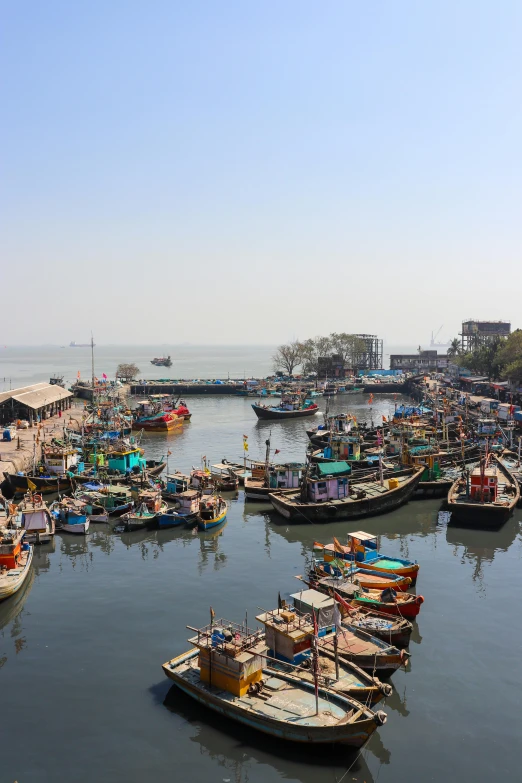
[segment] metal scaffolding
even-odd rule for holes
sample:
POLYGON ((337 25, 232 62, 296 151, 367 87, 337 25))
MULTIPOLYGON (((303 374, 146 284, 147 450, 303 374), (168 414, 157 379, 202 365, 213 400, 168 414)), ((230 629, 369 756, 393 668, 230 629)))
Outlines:
POLYGON ((471 352, 493 341, 508 337, 511 331, 511 326, 510 322, 498 321, 480 321, 472 319, 462 322, 462 330, 460 334, 462 350, 465 353, 471 352))
POLYGON ((383 369, 383 340, 374 335, 364 334, 356 334, 355 337, 365 344, 365 349, 355 353, 354 357, 354 367, 360 370, 383 369))

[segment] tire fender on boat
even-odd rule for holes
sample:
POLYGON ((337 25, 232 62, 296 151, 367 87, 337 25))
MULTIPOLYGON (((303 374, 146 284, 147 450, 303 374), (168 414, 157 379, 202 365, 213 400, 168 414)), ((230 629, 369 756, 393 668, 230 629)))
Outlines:
POLYGON ((423 604, 425 599, 424 598, 422 595, 420 595, 416 597, 415 601, 418 605, 422 605, 423 604))
POLYGON ((384 711, 380 710, 376 711, 374 715, 376 724, 381 725, 381 726, 385 724, 387 720, 387 715, 384 711))

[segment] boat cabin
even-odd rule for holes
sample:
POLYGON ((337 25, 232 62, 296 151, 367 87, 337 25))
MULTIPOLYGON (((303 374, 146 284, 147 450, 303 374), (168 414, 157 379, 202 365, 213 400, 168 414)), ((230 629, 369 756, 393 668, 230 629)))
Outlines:
POLYGON ((320 477, 307 479, 307 490, 308 498, 313 502, 318 502, 336 500, 349 497, 349 488, 348 475, 351 469, 347 462, 336 462, 332 463, 319 463, 317 466, 317 471, 320 477))
POLYGON ((16 568, 21 555, 22 545, 22 539, 24 535, 24 531, 19 529, 4 529, 0 531, 0 573, 9 570, 16 568))
POLYGON ((334 435, 331 439, 330 444, 324 448, 323 453, 324 458, 328 459, 352 461, 359 461, 361 457, 360 444, 360 440, 358 436, 342 435, 334 435))
MULTIPOLYGON (((310 616, 303 617, 292 609, 285 607, 257 615, 256 620, 264 626, 266 643, 269 656, 295 665, 302 663, 310 654, 314 630, 310 616)), ((321 597, 327 599, 327 595, 321 597)))
MULTIPOLYGON (((299 487, 302 476, 303 465, 297 463, 289 463, 279 466, 274 466, 269 469, 269 487, 272 489, 290 489, 299 487)), ((252 472, 254 478, 255 468, 252 472)))
POLYGON ((188 516, 199 512, 200 504, 200 493, 195 490, 186 490, 186 491, 179 493, 177 497, 178 509, 177 507, 178 513, 184 516, 188 516))
POLYGON ((480 467, 475 469, 471 472, 470 481, 470 495, 471 499, 479 502, 492 503, 497 499, 498 485, 498 478, 497 471, 493 468, 485 468, 482 472, 480 467))
POLYGON ((491 418, 480 418, 477 424, 477 431, 479 435, 492 436, 496 434, 498 428, 496 419, 491 418))
POLYGON ((329 417, 328 422, 328 428, 332 433, 337 434, 345 434, 349 432, 352 426, 354 420, 352 416, 345 414, 339 414, 329 417))
POLYGON ((115 451, 108 454, 107 459, 108 467, 121 473, 141 471, 146 468, 146 461, 142 456, 141 449, 137 448, 133 448, 125 451, 115 451))
POLYGON ((142 489, 139 487, 131 487, 131 493, 137 507, 145 505, 147 507, 147 511, 151 513, 156 513, 160 511, 162 507, 161 491, 154 489, 142 489))
POLYGON ((228 621, 223 618, 197 630, 197 635, 187 641, 199 650, 199 660, 200 680, 207 683, 212 687, 223 690, 237 697, 242 697, 257 683, 262 679, 263 668, 266 645, 260 633, 228 621))
POLYGON ((190 477, 178 472, 176 473, 167 475, 166 480, 167 483, 166 490, 168 494, 176 495, 187 491, 190 485, 190 477))
POLYGON ((46 469, 50 474, 57 475, 63 475, 73 469, 77 470, 80 459, 78 451, 74 448, 70 447, 65 447, 49 444, 42 447, 42 459, 46 469))

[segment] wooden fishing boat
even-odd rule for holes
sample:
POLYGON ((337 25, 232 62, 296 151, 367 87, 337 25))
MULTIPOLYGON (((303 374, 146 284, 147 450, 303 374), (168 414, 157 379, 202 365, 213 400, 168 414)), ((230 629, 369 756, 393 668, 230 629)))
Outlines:
POLYGON ((391 558, 384 555, 377 550, 377 537, 362 531, 356 531, 347 535, 348 545, 344 546, 334 538, 333 544, 322 545, 318 542, 314 542, 314 553, 320 552, 326 561, 334 559, 346 561, 357 564, 358 568, 364 570, 368 569, 372 571, 386 575, 393 574, 410 579, 410 584, 415 585, 420 567, 417 562, 399 558, 391 558))
POLYGON ((311 401, 306 399, 306 395, 299 394, 286 394, 282 397, 281 402, 278 406, 268 406, 257 404, 252 404, 253 409, 259 419, 268 420, 281 420, 292 419, 315 415, 319 410, 317 404, 311 401))
POLYGON ((33 491, 39 494, 47 494, 63 492, 71 489, 71 479, 67 476, 51 475, 15 474, 4 472, 4 481, 1 486, 1 490, 5 497, 13 498, 16 495, 23 495, 32 490, 30 486, 33 485, 33 491))
POLYGON ((25 531, 21 529, 11 528, 1 528, 0 533, 0 601, 3 601, 19 591, 29 575, 33 554, 33 548, 29 543, 23 542, 25 531))
POLYGON ((409 501, 422 476, 423 468, 419 467, 401 471, 401 475, 391 477, 382 481, 369 481, 353 482, 352 488, 347 477, 327 477, 326 480, 308 478, 302 482, 301 491, 285 492, 269 495, 270 501, 275 510, 285 518, 297 523, 310 522, 330 522, 336 520, 350 520, 389 512, 409 501))
POLYGON ((501 526, 510 516, 520 499, 520 486, 516 480, 509 471, 495 455, 489 454, 481 460, 481 465, 455 481, 448 493, 447 505, 451 515, 451 522, 481 528, 495 528, 501 526))
POLYGON ((360 606, 387 615, 398 616, 410 620, 416 618, 424 601, 424 596, 403 592, 398 592, 388 588, 382 591, 369 589, 363 590, 359 584, 350 580, 341 580, 330 576, 330 583, 324 581, 320 574, 318 583, 335 589, 336 593, 351 606, 360 606))
POLYGON ((239 485, 239 479, 228 464, 218 463, 211 466, 211 479, 217 490, 233 492, 238 491, 239 485))
POLYGON ((220 496, 210 495, 201 497, 199 513, 198 524, 199 530, 205 531, 220 525, 225 521, 228 509, 228 503, 220 496))
POLYGON ((16 526, 25 530, 25 541, 31 543, 36 543, 40 544, 49 542, 55 533, 55 521, 41 495, 34 493, 27 493, 15 510, 11 518, 16 526))
POLYGON ((161 410, 155 413, 151 413, 147 415, 137 415, 133 422, 132 427, 133 430, 143 430, 151 432, 180 432, 183 428, 184 418, 178 417, 175 413, 161 410))
POLYGON ((360 585, 364 589, 384 590, 390 588, 400 592, 405 592, 411 586, 412 582, 411 577, 399 575, 392 573, 386 573, 360 568, 352 563, 341 558, 336 558, 333 552, 330 556, 326 555, 325 559, 320 559, 314 558, 313 562, 313 566, 315 570, 319 575, 324 576, 332 575, 341 577, 345 579, 356 580, 360 585))
POLYGON ((376 713, 350 697, 317 686, 303 681, 293 675, 267 668, 263 665, 266 646, 256 633, 227 621, 221 620, 201 629, 188 641, 196 648, 163 664, 164 673, 184 692, 202 704, 229 718, 274 737, 298 743, 326 745, 340 743, 356 748, 361 748, 377 727, 386 721, 385 713, 376 713))
MULTIPOLYGON (((310 615, 301 616, 286 606, 286 602, 282 601, 279 609, 260 614, 255 619, 265 626, 265 640, 268 648, 269 668, 290 672, 304 681, 314 684, 313 656, 314 625, 310 615)), ((342 664, 330 651, 322 650, 318 658, 318 668, 319 682, 330 690, 352 697, 363 703, 371 705, 392 694, 391 686, 361 669, 353 663, 345 660, 342 664)), ((319 622, 323 614, 319 612, 319 622)), ((318 633, 323 633, 321 628, 318 633)))
POLYGON ((133 494, 135 498, 136 508, 119 518, 126 532, 132 532, 147 527, 154 527, 158 517, 166 513, 168 508, 167 503, 161 499, 161 489, 147 489, 133 488, 133 494))
POLYGON ((345 600, 335 592, 340 581, 337 577, 321 577, 312 571, 307 579, 297 575, 296 578, 304 582, 308 587, 319 591, 338 601, 342 619, 342 624, 348 626, 352 625, 397 647, 404 647, 408 646, 413 629, 412 622, 399 616, 393 616, 345 600))
POLYGON ((50 510, 56 521, 56 530, 62 532, 80 535, 85 535, 89 532, 90 522, 87 512, 86 505, 83 501, 68 497, 64 497, 62 500, 56 501, 50 506, 50 510))
POLYGON ((506 449, 499 455, 499 459, 504 467, 507 469, 520 486, 522 486, 522 464, 520 455, 516 452, 506 449))
POLYGON ((246 499, 258 502, 269 502, 269 495, 275 492, 288 489, 297 489, 300 484, 305 466, 303 463, 287 463, 271 465, 270 460, 270 437, 265 441, 266 449, 265 462, 252 465, 251 477, 246 477, 244 482, 246 499))
POLYGON ((310 589, 292 595, 295 607, 299 611, 303 613, 315 613, 320 627, 325 629, 324 635, 319 635, 319 650, 338 655, 340 660, 354 663, 364 670, 376 673, 380 676, 388 676, 398 669, 406 667, 409 655, 404 649, 400 649, 354 626, 342 626, 342 630, 337 634, 330 632, 328 626, 333 629, 335 622, 335 607, 336 601, 323 593, 310 589))

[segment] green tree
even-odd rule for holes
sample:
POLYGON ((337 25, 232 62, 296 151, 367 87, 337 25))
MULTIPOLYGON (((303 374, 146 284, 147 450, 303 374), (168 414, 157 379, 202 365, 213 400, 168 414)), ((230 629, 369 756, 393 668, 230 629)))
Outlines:
POLYGON ((301 344, 301 355, 303 368, 303 372, 307 374, 318 371, 318 359, 322 356, 328 356, 332 351, 332 343, 330 337, 317 337, 308 339, 301 344))
POLYGON ((348 365, 352 368, 356 368, 358 357, 367 350, 365 341, 356 335, 345 333, 332 333, 329 338, 333 352, 342 356, 344 363, 348 365))
POLYGON ((447 350, 447 356, 455 358, 461 354, 461 349, 460 342, 458 338, 454 338, 451 342, 450 346, 447 350))
POLYGON ((509 336, 501 345, 498 352, 498 360, 502 368, 502 377, 520 385, 522 381, 522 330, 518 329, 509 335, 509 336))

